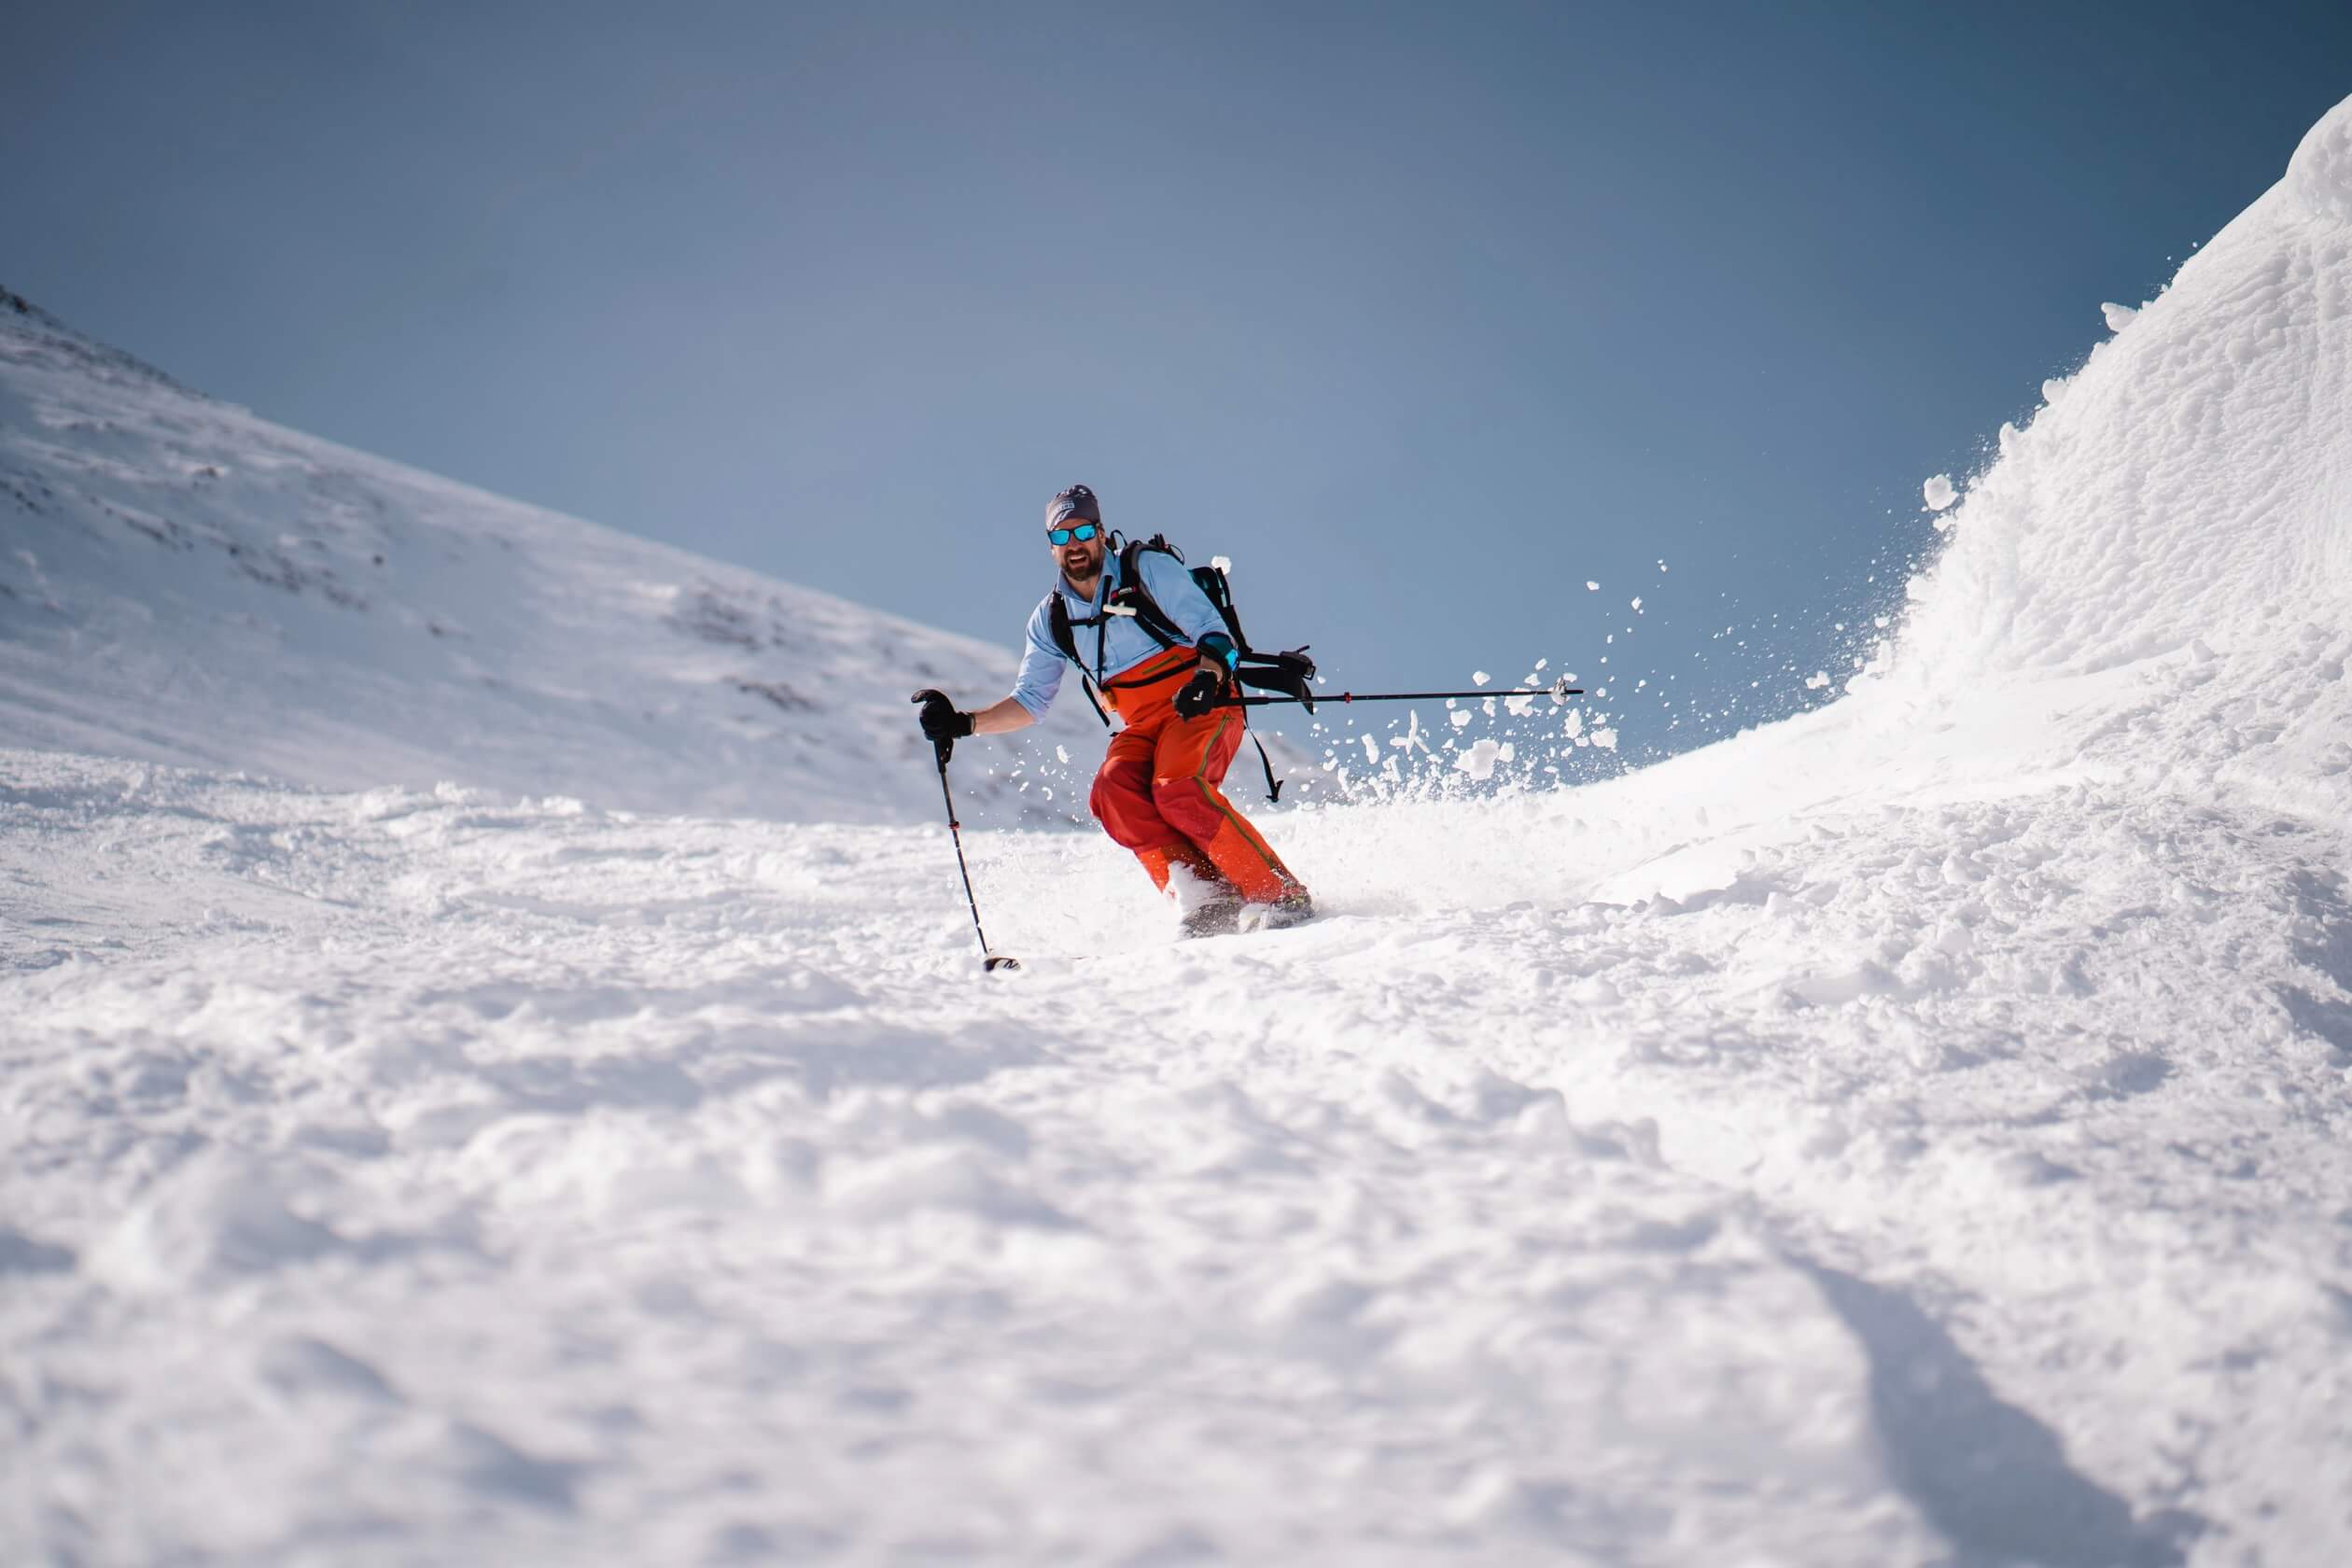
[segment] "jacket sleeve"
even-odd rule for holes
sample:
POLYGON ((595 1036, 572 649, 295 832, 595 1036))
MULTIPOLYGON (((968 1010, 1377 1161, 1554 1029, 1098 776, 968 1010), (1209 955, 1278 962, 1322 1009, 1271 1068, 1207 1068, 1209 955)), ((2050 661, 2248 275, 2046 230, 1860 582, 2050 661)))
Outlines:
POLYGON ((1051 642, 1048 628, 1048 601, 1043 601, 1029 621, 1019 674, 1011 695, 1034 719, 1043 719, 1055 699, 1063 677, 1065 659, 1051 642))
POLYGON ((1196 647, 1210 634, 1229 635, 1224 619, 1195 581, 1188 567, 1171 555, 1155 550, 1137 553, 1138 570, 1152 599, 1184 636, 1187 642, 1196 647))

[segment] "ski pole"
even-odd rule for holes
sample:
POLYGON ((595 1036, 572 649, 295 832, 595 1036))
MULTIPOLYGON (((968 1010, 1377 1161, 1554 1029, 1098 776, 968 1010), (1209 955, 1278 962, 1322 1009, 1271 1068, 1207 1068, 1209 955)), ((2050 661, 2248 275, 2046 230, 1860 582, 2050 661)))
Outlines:
POLYGON ((954 843, 960 875, 983 955, 985 972, 1015 971, 1020 968, 1019 961, 1011 956, 991 952, 982 927, 960 839, 959 829, 949 787, 947 766, 953 742, 940 741, 934 744, 936 762, 952 839, 954 843))
POLYGON ((1537 696, 1549 696, 1557 700, 1584 693, 1583 689, 1567 686, 1564 682, 1543 688, 1492 689, 1478 690, 1356 693, 1317 693, 1311 699, 1295 696, 1233 696, 1223 699, 1221 706, 1257 706, 1296 704, 1339 703, 1537 696))

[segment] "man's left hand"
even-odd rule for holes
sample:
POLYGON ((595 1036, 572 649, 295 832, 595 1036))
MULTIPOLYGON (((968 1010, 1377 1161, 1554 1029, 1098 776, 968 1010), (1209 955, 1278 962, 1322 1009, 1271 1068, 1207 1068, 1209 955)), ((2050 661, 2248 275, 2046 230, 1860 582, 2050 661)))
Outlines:
POLYGON ((1223 667, 1212 668, 1205 666, 1197 669, 1185 685, 1174 697, 1172 706, 1179 716, 1187 720, 1200 717, 1218 706, 1226 679, 1223 667))

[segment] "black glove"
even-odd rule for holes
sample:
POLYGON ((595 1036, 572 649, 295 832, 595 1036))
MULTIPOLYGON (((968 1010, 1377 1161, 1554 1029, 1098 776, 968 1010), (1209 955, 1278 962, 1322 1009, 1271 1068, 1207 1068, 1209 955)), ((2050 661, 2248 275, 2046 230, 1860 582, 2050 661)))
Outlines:
POLYGON ((949 698, 935 689, 924 689, 914 693, 910 701, 921 707, 918 723, 923 734, 941 752, 944 759, 957 739, 971 735, 973 732, 973 720, 970 713, 957 710, 949 698))
POLYGON ((1197 670, 1173 699, 1173 707, 1179 716, 1188 720, 1202 716, 1217 706, 1226 681, 1225 672, 1203 667, 1197 670))

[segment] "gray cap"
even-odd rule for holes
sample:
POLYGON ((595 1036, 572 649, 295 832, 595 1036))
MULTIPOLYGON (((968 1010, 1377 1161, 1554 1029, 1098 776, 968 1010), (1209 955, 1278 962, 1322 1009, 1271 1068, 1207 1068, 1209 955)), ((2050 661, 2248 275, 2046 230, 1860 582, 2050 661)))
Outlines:
POLYGON ((1100 525, 1101 517, 1098 499, 1090 488, 1082 483, 1064 488, 1056 494, 1049 504, 1046 521, 1047 528, 1060 526, 1066 520, 1074 517, 1100 525))

